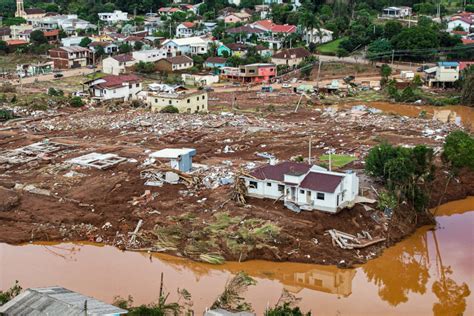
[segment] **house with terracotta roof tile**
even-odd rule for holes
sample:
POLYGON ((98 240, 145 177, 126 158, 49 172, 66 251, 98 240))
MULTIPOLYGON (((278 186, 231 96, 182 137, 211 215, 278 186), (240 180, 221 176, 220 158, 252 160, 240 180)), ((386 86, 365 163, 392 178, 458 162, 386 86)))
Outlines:
POLYGON ((351 171, 343 172, 332 172, 318 166, 303 163, 287 162, 265 165, 255 169, 248 175, 241 177, 245 183, 247 190, 247 195, 251 197, 262 198, 266 198, 274 200, 282 200, 286 206, 293 210, 317 210, 332 213, 336 213, 342 209, 353 205, 359 192, 359 180, 356 174, 351 171))
POLYGON ((171 72, 183 70, 194 67, 193 66, 193 59, 187 56, 183 55, 178 55, 180 56, 171 57, 159 60, 156 65, 157 71, 171 72))
POLYGON ((297 47, 299 48, 284 49, 278 52, 272 56, 272 62, 277 65, 285 65, 291 67, 295 67, 311 55, 309 51, 302 47, 297 47))
POLYGON ((193 22, 183 22, 176 27, 176 37, 178 38, 191 37, 195 35, 197 28, 197 24, 193 22))
POLYGON ((142 85, 141 81, 139 77, 135 75, 109 75, 104 77, 86 82, 89 86, 89 91, 92 97, 97 100, 102 100, 121 99, 124 101, 134 100, 137 98, 137 94, 142 90, 142 85))

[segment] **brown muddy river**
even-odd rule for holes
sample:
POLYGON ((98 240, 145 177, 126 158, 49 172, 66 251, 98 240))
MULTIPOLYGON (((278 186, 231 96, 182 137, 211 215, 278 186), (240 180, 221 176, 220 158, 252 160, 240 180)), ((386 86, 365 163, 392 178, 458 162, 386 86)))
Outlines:
POLYGON ((339 269, 335 267, 303 264, 256 261, 241 263, 229 263, 219 266, 198 263, 165 255, 154 255, 132 252, 122 252, 112 247, 69 243, 57 244, 33 244, 21 246, 0 245, 0 289, 6 289, 18 279, 23 287, 59 285, 112 303, 115 295, 125 296, 132 295, 136 304, 149 303, 156 299, 160 283, 160 273, 164 273, 166 290, 171 293, 170 297, 174 299, 177 288, 186 288, 193 296, 195 312, 199 315, 221 292, 227 280, 240 270, 246 271, 258 281, 257 285, 249 289, 245 296, 260 316, 266 306, 275 304, 284 288, 302 299, 300 306, 305 310, 312 310, 314 315, 474 315, 474 301, 471 291, 474 287, 474 196, 468 199, 445 204, 438 209, 438 226, 435 231, 425 227, 409 238, 389 249, 380 257, 354 269, 339 269))

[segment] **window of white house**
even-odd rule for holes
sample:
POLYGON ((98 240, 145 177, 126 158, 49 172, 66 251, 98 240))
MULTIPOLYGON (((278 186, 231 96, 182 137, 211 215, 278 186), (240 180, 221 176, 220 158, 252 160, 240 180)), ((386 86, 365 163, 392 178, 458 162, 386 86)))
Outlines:
POLYGON ((320 200, 324 200, 325 198, 325 194, 323 193, 319 193, 318 191, 317 195, 317 199, 320 200))
POLYGON ((267 182, 266 184, 269 188, 270 186, 271 188, 272 184, 271 182, 267 182))
POLYGON ((279 192, 283 192, 284 190, 284 185, 279 184, 278 186, 278 190, 279 192))
POLYGON ((190 103, 190 99, 187 99, 187 103, 190 103))
POLYGON ((169 100, 169 104, 172 105, 172 100, 169 100))
POLYGON ((249 188, 253 189, 257 189, 258 185, 258 183, 254 181, 250 181, 249 184, 249 188))
POLYGON ((139 83, 138 84, 137 82, 136 87, 139 87, 139 83))

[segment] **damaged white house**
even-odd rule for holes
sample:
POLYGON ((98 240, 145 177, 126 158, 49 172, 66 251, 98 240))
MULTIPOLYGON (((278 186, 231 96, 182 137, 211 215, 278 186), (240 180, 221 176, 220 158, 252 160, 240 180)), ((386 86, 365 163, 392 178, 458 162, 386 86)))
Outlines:
POLYGON ((302 163, 290 162, 283 162, 275 165, 267 165, 257 168, 248 176, 242 176, 245 182, 249 196, 260 198, 279 199, 283 200, 286 206, 294 210, 317 210, 332 213, 336 213, 346 207, 352 206, 359 192, 359 180, 357 176, 354 172, 350 171, 343 173, 329 171, 321 167, 302 163))
POLYGON ((192 168, 192 159, 196 154, 196 150, 192 148, 167 148, 151 153, 149 156, 156 159, 165 159, 170 161, 171 168, 185 172, 189 172, 192 168))

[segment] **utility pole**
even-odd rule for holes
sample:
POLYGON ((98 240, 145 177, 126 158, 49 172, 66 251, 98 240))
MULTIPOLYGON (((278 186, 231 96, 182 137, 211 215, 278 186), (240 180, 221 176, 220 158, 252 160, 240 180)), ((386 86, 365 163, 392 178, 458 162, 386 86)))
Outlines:
POLYGON ((312 140, 312 136, 310 136, 309 141, 308 156, 308 164, 311 164, 311 154, 312 140))
POLYGON ((392 50, 392 54, 391 63, 392 67, 394 63, 394 52, 396 51, 392 50))
POLYGON ((318 62, 318 70, 317 79, 316 86, 319 90, 319 82, 320 78, 321 66, 322 62, 320 59, 318 62))
POLYGON ((332 150, 329 150, 329 171, 332 171, 332 163, 331 158, 332 150))

